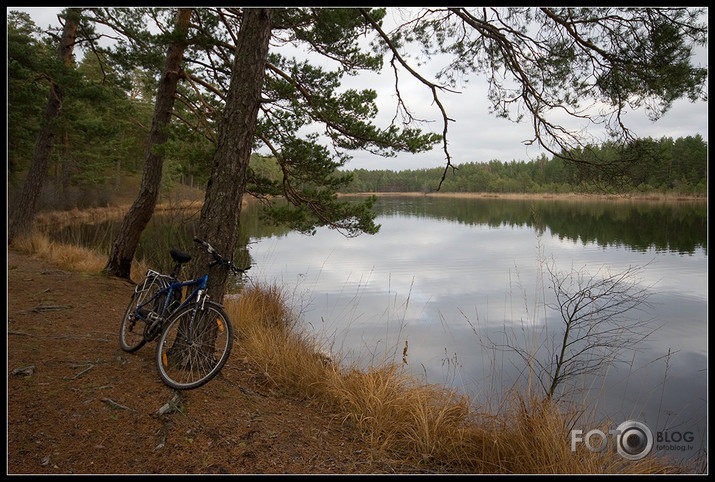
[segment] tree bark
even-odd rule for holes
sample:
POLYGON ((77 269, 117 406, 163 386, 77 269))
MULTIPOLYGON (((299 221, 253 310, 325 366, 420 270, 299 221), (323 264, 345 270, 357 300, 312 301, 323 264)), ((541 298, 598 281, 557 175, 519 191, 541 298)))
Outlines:
POLYGON ((131 264, 141 235, 152 216, 159 196, 164 156, 156 151, 156 146, 166 143, 168 136, 167 130, 173 109, 176 90, 180 76, 180 72, 192 8, 180 8, 177 13, 175 31, 181 34, 179 41, 170 42, 156 97, 154 115, 145 157, 144 169, 140 189, 136 199, 124 218, 113 244, 105 271, 110 275, 130 279, 131 264))
MULTIPOLYGON (((33 156, 21 195, 13 211, 9 225, 8 236, 8 245, 15 236, 26 234, 30 230, 36 213, 37 203, 45 179, 56 132, 56 122, 62 111, 63 101, 63 90, 55 81, 51 81, 49 93, 41 127, 34 147, 33 156)), ((71 64, 73 51, 81 13, 81 9, 73 8, 68 10, 58 51, 58 57, 68 68, 71 64)))
MULTIPOLYGON (((204 205, 201 212, 198 236, 208 242, 223 256, 232 260, 237 241, 242 199, 246 184, 246 174, 253 146, 270 39, 271 35, 273 11, 266 8, 245 8, 238 36, 230 85, 219 133, 211 174, 207 185, 204 205)), ((208 292, 212 299, 220 303, 223 297, 228 273, 226 267, 214 266, 209 271, 208 292)), ((202 250, 196 250, 192 271, 194 275, 204 273, 212 258, 202 250)))

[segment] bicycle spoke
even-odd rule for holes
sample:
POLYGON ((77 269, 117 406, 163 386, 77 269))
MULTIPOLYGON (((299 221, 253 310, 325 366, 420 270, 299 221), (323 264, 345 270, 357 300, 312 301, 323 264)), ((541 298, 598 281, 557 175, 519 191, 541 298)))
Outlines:
POLYGON ((193 306, 183 309, 173 317, 160 339, 157 348, 157 363, 161 377, 168 385, 178 389, 195 388, 205 383, 216 375, 228 358, 232 344, 233 330, 227 316, 221 307, 213 303, 207 303, 206 309, 196 312, 193 306))

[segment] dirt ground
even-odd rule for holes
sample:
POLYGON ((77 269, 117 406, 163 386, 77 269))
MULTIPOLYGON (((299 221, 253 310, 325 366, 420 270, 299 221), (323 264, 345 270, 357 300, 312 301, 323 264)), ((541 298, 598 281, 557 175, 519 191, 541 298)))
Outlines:
POLYGON ((134 288, 127 281, 64 271, 44 261, 9 250, 7 278, 7 474, 285 474, 420 473, 418 467, 408 467, 374 456, 368 445, 338 419, 301 400, 287 398, 262 384, 262 374, 247 363, 237 344, 219 377, 193 391, 175 392, 160 381, 154 365, 154 342, 131 354, 122 351, 118 343, 119 323, 134 288))

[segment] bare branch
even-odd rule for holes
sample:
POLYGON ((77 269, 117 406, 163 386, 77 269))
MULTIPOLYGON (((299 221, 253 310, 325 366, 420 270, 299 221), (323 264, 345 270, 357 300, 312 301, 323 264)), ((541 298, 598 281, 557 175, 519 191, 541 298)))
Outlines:
MULTIPOLYGON (((438 91, 442 91, 457 92, 446 87, 434 83, 426 79, 411 67, 402 56, 396 46, 380 26, 365 9, 359 9, 361 13, 377 32, 391 51, 393 55, 393 69, 395 59, 414 77, 430 89, 433 100, 441 112, 443 123, 443 130, 442 134, 443 140, 443 151, 446 157, 446 166, 437 189, 438 191, 446 177, 447 172, 450 166, 453 170, 457 168, 451 163, 451 156, 449 152, 447 135, 448 131, 449 122, 455 122, 448 115, 439 97, 438 91)), ((397 93, 401 103, 402 103, 399 91, 396 84, 397 93)))

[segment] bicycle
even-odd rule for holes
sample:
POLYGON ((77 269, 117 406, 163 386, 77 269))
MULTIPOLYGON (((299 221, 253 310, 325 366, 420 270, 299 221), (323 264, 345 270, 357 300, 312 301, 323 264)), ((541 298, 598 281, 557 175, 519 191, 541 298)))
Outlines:
MULTIPOLYGON (((191 260, 191 255, 172 248, 170 254, 176 264, 171 276, 149 269, 143 281, 136 286, 130 302, 122 320, 119 339, 121 348, 127 352, 134 352, 158 337, 155 359, 160 377, 169 387, 181 390, 193 389, 202 386, 216 376, 227 362, 233 343, 234 329, 228 316, 220 304, 210 300, 206 290, 208 274, 183 282, 177 280, 182 266, 191 260), (193 291, 182 300, 183 287, 194 287, 193 291)), ((216 252, 210 244, 194 236, 194 241, 214 257, 208 267, 220 264, 227 267, 236 274, 243 273, 251 267, 239 268, 216 252)))

